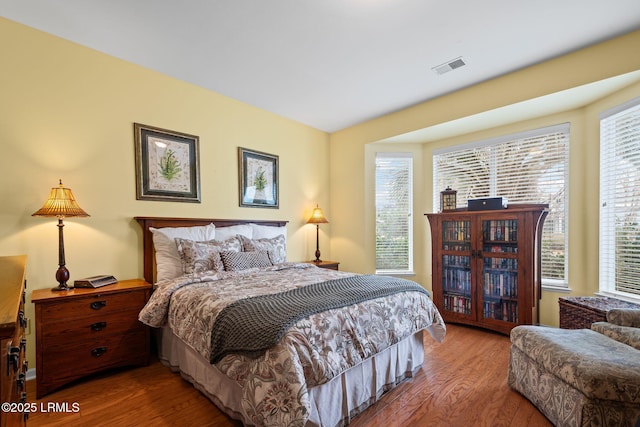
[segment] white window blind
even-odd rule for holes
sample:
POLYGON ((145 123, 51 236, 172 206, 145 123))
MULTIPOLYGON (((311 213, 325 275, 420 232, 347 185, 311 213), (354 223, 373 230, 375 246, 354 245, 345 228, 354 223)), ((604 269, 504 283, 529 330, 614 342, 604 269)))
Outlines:
POLYGON ((544 224, 542 242, 542 278, 545 285, 567 287, 567 229, 569 139, 570 125, 567 123, 548 127, 434 151, 433 163, 434 169, 433 207, 439 207, 439 193, 448 186, 457 190, 457 207, 466 207, 468 199, 503 196, 507 199, 509 204, 520 203, 549 203, 549 213, 544 224))
POLYGON ((412 219, 413 203, 412 199, 413 159, 411 153, 376 153, 376 160, 375 202, 376 210, 376 273, 413 273, 413 232, 412 219))
POLYGON ((600 249, 599 261, 600 290, 623 296, 636 297, 640 296, 640 97, 601 114, 600 127, 600 249))

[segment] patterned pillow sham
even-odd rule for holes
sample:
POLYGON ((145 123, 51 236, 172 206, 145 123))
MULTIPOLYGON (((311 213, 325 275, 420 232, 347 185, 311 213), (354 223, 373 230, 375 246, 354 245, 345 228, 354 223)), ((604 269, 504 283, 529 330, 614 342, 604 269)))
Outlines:
POLYGON ((243 236, 237 236, 242 242, 243 251, 247 252, 260 251, 267 251, 272 264, 279 264, 287 261, 286 252, 286 240, 284 235, 279 235, 272 238, 250 239, 243 236))
POLYGON ((266 251, 238 252, 224 251, 219 253, 226 272, 227 271, 236 271, 245 270, 250 268, 267 267, 271 266, 272 264, 266 251))
POLYGON ((183 271, 186 274, 198 273, 205 271, 224 271, 224 265, 219 254, 223 251, 229 251, 240 252, 242 249, 242 244, 238 238, 234 237, 223 241, 213 240, 200 242, 186 239, 176 238, 175 241, 182 261, 183 271))
POLYGON ((181 257, 176 247, 175 238, 180 238, 198 241, 206 241, 216 239, 215 232, 216 229, 214 224, 210 224, 205 226, 183 227, 149 228, 152 233, 155 252, 156 266, 156 280, 161 281, 167 279, 173 279, 183 274, 183 266, 181 261, 181 257))

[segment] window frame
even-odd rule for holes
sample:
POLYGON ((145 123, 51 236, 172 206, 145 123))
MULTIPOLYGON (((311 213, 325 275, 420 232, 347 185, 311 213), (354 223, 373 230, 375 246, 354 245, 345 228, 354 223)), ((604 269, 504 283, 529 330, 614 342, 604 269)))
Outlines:
MULTIPOLYGON (((497 197, 497 169, 498 160, 496 157, 494 148, 502 145, 534 138, 538 138, 559 133, 564 135, 564 168, 561 174, 564 182, 563 195, 563 214, 558 219, 562 224, 558 225, 563 232, 564 247, 563 278, 542 278, 542 285, 545 290, 565 292, 569 290, 569 226, 568 222, 569 214, 569 160, 571 129, 571 124, 568 122, 496 137, 437 149, 433 151, 433 207, 439 206, 439 194, 444 188, 439 188, 438 169, 438 155, 448 154, 476 149, 491 149, 487 162, 489 166, 488 175, 490 181, 484 185, 488 187, 488 197, 497 197)), ((466 195, 458 193, 457 207, 466 207, 466 195)), ((519 201, 507 200, 511 203, 526 203, 519 201)), ((549 215, 544 226, 549 227, 549 215)), ((531 202, 540 202, 532 200, 531 202)))
POLYGON ((375 153, 374 193, 375 219, 375 274, 402 275, 414 275, 414 233, 413 218, 414 196, 413 192, 414 188, 414 153, 410 152, 386 151, 380 151, 375 153), (406 269, 402 268, 378 268, 378 207, 379 209, 378 200, 379 195, 378 180, 378 175, 379 159, 406 159, 410 162, 408 166, 407 193, 408 198, 407 227, 406 234, 408 251, 407 256, 407 260, 408 264, 406 269))
MULTIPOLYGON (((625 208, 616 209, 616 207, 635 201, 628 197, 619 198, 618 186, 621 182, 620 173, 616 174, 615 169, 624 167, 616 147, 621 138, 628 139, 626 148, 635 143, 640 143, 640 96, 600 113, 599 164, 600 168, 599 181, 599 243, 598 247, 599 267, 599 294, 636 302, 640 302, 640 280, 636 279, 630 286, 638 293, 621 291, 619 287, 630 287, 626 282, 624 286, 619 285, 617 278, 617 265, 620 255, 618 254, 619 246, 616 239, 618 233, 622 228, 615 223, 621 213, 634 214, 625 208), (616 134, 619 130, 615 123, 609 121, 623 119, 628 113, 633 122, 632 132, 620 135, 616 134)), ((640 167, 635 172, 638 176, 633 178, 631 190, 635 192, 640 192, 640 167)), ((640 220, 640 206, 636 210, 636 218, 640 220)), ((632 160, 640 161, 640 154, 635 154, 632 160)), ((624 255, 628 254, 630 248, 624 247, 625 251, 624 255)), ((632 273, 624 277, 635 277, 632 273)), ((630 176, 628 172, 621 175, 630 176)), ((637 221, 636 228, 639 226, 637 221)))

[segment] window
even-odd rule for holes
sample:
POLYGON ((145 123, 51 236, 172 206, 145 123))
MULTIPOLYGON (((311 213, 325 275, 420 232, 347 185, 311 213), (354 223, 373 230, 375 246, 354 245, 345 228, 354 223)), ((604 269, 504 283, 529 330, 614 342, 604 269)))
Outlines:
POLYGON ((601 114, 600 121, 600 237, 599 274, 600 291, 634 298, 640 296, 640 98, 601 114))
POLYGON ((434 167, 434 206, 439 206, 439 193, 448 186, 457 190, 457 207, 466 207, 467 199, 503 196, 510 203, 549 203, 549 213, 544 224, 542 242, 542 277, 544 285, 567 287, 567 250, 568 242, 566 226, 568 197, 569 123, 448 148, 435 151, 433 159, 434 167))
POLYGON ((392 274, 413 273, 413 233, 412 218, 413 202, 412 198, 413 162, 411 153, 376 153, 376 162, 375 188, 376 194, 375 204, 376 210, 376 272, 392 274))

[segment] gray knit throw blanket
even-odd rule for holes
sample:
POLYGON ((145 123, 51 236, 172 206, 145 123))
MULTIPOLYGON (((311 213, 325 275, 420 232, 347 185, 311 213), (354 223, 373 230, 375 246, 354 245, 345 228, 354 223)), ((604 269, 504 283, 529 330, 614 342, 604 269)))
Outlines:
POLYGON ((288 329, 301 319, 320 312, 343 307, 401 292, 421 292, 429 296, 429 292, 416 283, 408 280, 386 276, 366 275, 357 275, 314 284, 279 293, 247 298, 233 302, 221 311, 214 322, 211 338, 211 348, 210 363, 216 363, 229 353, 240 353, 256 357, 280 341, 288 329))

